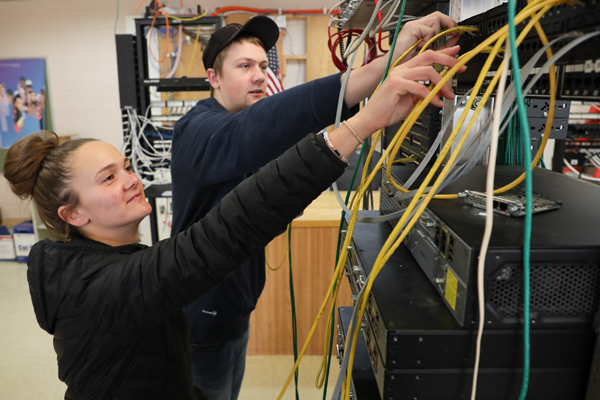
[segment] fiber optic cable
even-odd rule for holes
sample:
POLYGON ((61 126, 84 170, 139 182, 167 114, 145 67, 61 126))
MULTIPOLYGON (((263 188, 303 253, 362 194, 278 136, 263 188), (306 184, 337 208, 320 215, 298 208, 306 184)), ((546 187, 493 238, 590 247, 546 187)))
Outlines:
MULTIPOLYGON (((334 275, 326 294, 317 316, 309 332, 302 348, 292 370, 289 375, 277 399, 277 400, 281 400, 291 381, 295 371, 298 367, 301 360, 321 318, 330 298, 334 294, 334 290, 336 294, 339 286, 336 286, 337 278, 341 272, 341 267, 342 263, 340 259, 333 274, 334 275)), ((355 60, 357 54, 356 52, 352 54, 348 70, 344 75, 340 92, 340 101, 343 101, 343 93, 347 84, 352 66, 355 60)), ((337 111, 336 121, 340 120, 342 106, 340 104, 337 111)), ((339 125, 339 121, 336 126, 336 129, 339 125)), ((343 261, 345 264, 345 259, 343 261)))
MULTIPOLYGON (((359 304, 358 303, 356 307, 358 308, 360 305, 361 304, 363 304, 363 306, 361 308, 361 315, 358 320, 362 320, 362 315, 364 314, 364 302, 359 301, 359 304)), ((429 94, 431 95, 425 100, 430 100, 433 96, 433 94, 429 94)), ((373 273, 370 278, 369 276, 369 282, 371 282, 373 277, 373 273)), ((349 382, 346 382, 346 387, 350 386, 349 385, 349 382)), ((439 84, 440 86, 441 87, 445 82, 439 84)), ((356 336, 358 334, 355 334, 355 338, 356 336)), ((352 358, 353 354, 353 352, 351 356, 352 358)), ((390 235, 393 236, 395 235, 390 235)), ((458 71, 458 68, 457 69, 458 71)))
MULTIPOLYGON (((474 156, 469 159, 466 164, 461 165, 457 170, 451 174, 451 181, 456 180, 470 170, 477 160, 481 159, 485 150, 489 145, 489 138, 484 133, 484 139, 479 145, 477 150, 475 150, 474 156)), ((554 39, 542 48, 532 57, 521 71, 521 76, 527 76, 539 59, 542 53, 551 45, 560 40, 572 38, 574 34, 568 34, 554 39)), ((506 90, 502 107, 502 115, 508 114, 513 115, 516 110, 510 111, 508 106, 513 103, 514 95, 514 82, 506 90)), ((544 66, 537 73, 533 75, 524 90, 528 94, 544 71, 544 66)), ((491 121, 491 116, 482 127, 476 137, 472 138, 468 146, 469 148, 473 145, 475 141, 479 140, 478 136, 488 129, 491 121)), ((551 102, 556 96, 556 86, 551 84, 550 96, 551 102)), ((501 135, 512 119, 509 116, 500 129, 501 135)), ((552 57, 553 62, 562 55, 558 54, 552 57)), ((513 186, 520 182, 518 178, 510 187, 515 187, 513 186)), ((496 190, 496 193, 507 189, 507 187, 496 190)), ((552 121, 547 119, 547 127, 552 121)), ((565 47, 570 48, 573 44, 569 44, 565 47)), ((550 61, 545 64, 551 64, 550 61)))
MULTIPOLYGON (((366 301, 364 299, 368 297, 369 288, 373 278, 373 272, 368 280, 367 287, 367 291, 362 294, 357 303, 355 307, 356 309, 360 308, 361 312, 357 320, 354 315, 353 319, 355 321, 362 321, 364 314, 364 309, 366 305, 366 301)), ((348 367, 350 371, 353 358, 354 352, 355 351, 351 351, 350 356, 350 363, 348 367)), ((350 379, 348 374, 348 380, 346 383, 346 388, 350 387, 350 379)), ((358 334, 358 330, 356 330, 354 336, 355 339, 358 334)), ((340 381, 338 381, 338 385, 336 387, 336 392, 340 385, 340 381)), ((434 96, 430 94, 428 98, 429 100, 434 96)), ((394 232, 390 237, 390 238, 394 236, 394 232)), ((355 212, 356 208, 354 208, 353 213, 355 212)), ((349 334, 348 340, 350 340, 350 336, 349 334)), ((354 338, 353 346, 355 344, 354 338)), ((439 84, 443 86, 443 83, 439 84)), ((353 222, 351 218, 351 223, 353 222)), ((399 228, 399 226, 396 227, 399 228)))
MULTIPOLYGON (((551 128, 554 112, 554 107, 547 117, 546 129, 544 133, 545 140, 541 145, 535 160, 532 164, 532 169, 543 153, 543 148, 545 147, 549 134, 549 130, 551 128)), ((523 30, 516 42, 519 44, 530 30, 533 25, 538 23, 539 19, 552 7, 547 6, 534 16, 527 26, 523 30)), ((555 105, 556 90, 554 75, 553 69, 550 79, 550 105, 555 105)), ((501 193, 514 187, 521 182, 524 175, 522 175, 510 184, 502 188, 496 189, 494 193, 497 194, 501 193)), ((455 198, 455 195, 439 195, 435 198, 455 198)), ((530 61, 528 64, 532 69, 534 63, 530 61)), ((508 91, 508 93, 512 91, 512 83, 508 91)), ((548 43, 545 43, 545 49, 549 48, 548 43)), ((528 86, 529 87, 533 86, 531 82, 528 86)), ((562 39, 561 37, 554 40, 562 39)), ((487 126, 488 122, 483 126, 487 126)), ((504 127, 500 130, 503 131, 504 127)), ((531 59, 535 58, 535 56, 531 59)), ((500 67, 502 67, 502 63, 500 67)))
POLYGON ((272 271, 276 271, 280 269, 283 265, 285 258, 288 245, 289 239, 287 235, 287 231, 291 229, 291 224, 289 224, 286 230, 286 237, 284 240, 284 245, 281 259, 278 266, 274 268, 272 267, 271 266, 268 260, 266 246, 265 249, 265 260, 268 268, 272 271))
MULTIPOLYGON (((393 141, 395 148, 390 157, 393 159, 397 153, 402 142, 416 119, 416 115, 420 115, 420 114, 424 108, 418 105, 405 121, 405 123, 400 127, 399 132, 403 130, 403 133, 397 141, 393 141), (410 118, 412 122, 407 124, 410 118)), ((459 58, 461 65, 467 62, 482 49, 487 48, 492 42, 497 40, 500 35, 506 32, 509 27, 505 26, 492 35, 473 50, 465 54, 459 58)), ((537 0, 526 7, 517 17, 518 23, 522 22, 524 19, 545 6, 550 4, 555 5, 565 3, 566 0, 549 1, 547 0, 537 0), (543 4, 537 4, 543 2, 543 4)), ((388 169, 387 174, 388 181, 398 190, 403 192, 407 190, 396 183, 391 175, 390 169, 388 169)), ((532 25, 531 22, 523 31, 519 39, 523 39, 524 37, 523 32, 527 32, 531 29, 532 25)), ((457 195, 444 195, 438 198, 457 198, 457 195)), ((513 187, 517 185, 520 182, 516 182, 513 187)), ((503 190, 509 190, 506 186, 503 190)), ((547 142, 547 135, 544 135, 547 142)), ((538 18, 542 18, 540 14, 538 18)))
MULTIPOLYGON (((163 57, 159 60, 157 60, 153 53, 151 47, 150 49, 150 53, 153 59, 159 63, 159 64, 165 60, 167 56, 169 48, 169 40, 167 40, 166 43, 165 53, 163 57)), ((158 15, 158 13, 155 13, 149 30, 149 34, 148 41, 150 41, 153 30, 154 25, 158 15)), ((166 21, 166 25, 167 33, 169 30, 169 20, 167 17, 165 20, 166 21)), ((162 4, 157 0, 156 3, 158 3, 162 9, 162 4)))
POLYGON ((114 28, 114 33, 116 36, 117 25, 119 17, 120 3, 120 2, 121 1, 117 0, 116 14, 114 28))
MULTIPOLYGON (((290 294, 292 318, 292 338, 294 357, 294 363, 297 359, 298 354, 297 349, 297 324, 295 300, 292 265, 291 242, 291 228, 292 224, 290 223, 287 227, 284 242, 284 247, 281 260, 279 266, 275 268, 272 268, 269 263, 267 256, 266 247, 265 250, 265 258, 268 268, 273 271, 279 270, 283 265, 285 259, 286 251, 288 251, 289 267, 289 280, 290 294)), ((295 389, 296 399, 299 400, 298 385, 298 370, 296 370, 294 375, 295 377, 295 389)))
POLYGON ((196 36, 194 42, 193 50, 191 59, 187 69, 186 76, 190 77, 190 72, 195 59, 196 52, 197 46, 199 40, 201 25, 198 25, 196 36))
POLYGON ((204 11, 200 14, 194 17, 186 18, 179 17, 165 12, 163 8, 160 12, 161 13, 167 18, 176 19, 174 20, 183 21, 193 21, 198 20, 206 16, 207 15, 207 11, 206 10, 204 11))
MULTIPOLYGON (((329 346, 324 355, 323 359, 315 380, 315 386, 319 388, 323 387, 323 400, 326 399, 330 366, 331 353, 333 345, 333 329, 329 336, 329 346), (324 386, 322 385, 324 380, 324 386)), ((338 264, 340 252, 339 251, 343 224, 345 217, 345 211, 342 209, 340 224, 338 230, 338 235, 336 249, 336 256, 335 265, 338 264)), ((349 188, 352 188, 358 171, 358 167, 354 169, 350 182, 349 188)), ((346 194, 345 204, 347 204, 351 191, 349 189, 346 194)), ((329 321, 335 320, 334 312, 333 310, 329 321)), ((327 343, 327 328, 326 331, 324 343, 327 343)), ((361 150, 361 157, 362 155, 362 148, 361 150)))
MULTIPOLYGON (((428 194, 425 200, 404 231, 392 246, 392 240, 403 226, 406 219, 426 185, 432 174, 431 171, 424 183, 419 190, 418 194, 411 202, 405 213, 394 229, 392 233, 384 245, 380 254, 374 266, 367 283, 367 288, 360 301, 361 305, 357 320, 361 321, 364 315, 364 310, 366 306, 366 301, 364 298, 368 298, 372 284, 375 278, 385 262, 402 241, 426 205, 433 194, 433 191, 428 194)), ((443 150, 433 169, 434 171, 441 163, 441 161, 449 149, 449 145, 457 134, 459 130, 455 129, 443 150)), ((351 347, 350 360, 348 371, 351 371, 358 332, 358 329, 354 334, 351 347)), ((445 171, 443 170, 439 177, 434 185, 434 189, 440 183, 445 171)), ((476 84, 477 89, 482 84, 484 75, 482 74, 479 78, 476 84)), ((475 98, 470 98, 465 109, 468 109, 475 98)), ((464 134, 457 147, 460 146, 466 137, 464 134)), ((491 65, 492 58, 491 55, 486 63, 491 65)), ((430 93, 426 100, 433 96, 430 93)), ((443 83, 440 83, 435 87, 437 88, 443 83)), ((466 113, 463 113, 463 117, 466 117, 466 113)), ((350 378, 350 374, 348 374, 348 381, 350 378)), ((456 156, 456 152, 452 155, 456 156)), ((484 98, 481 102, 484 103, 484 98)))
MULTIPOLYGON (((378 266, 377 268, 374 268, 373 272, 370 277, 367 286, 367 291, 369 291, 372 283, 372 279, 374 279, 373 274, 375 274, 378 269, 382 267, 378 266)), ((366 303, 362 302, 361 310, 358 319, 361 320, 363 315, 364 315, 364 308, 365 304, 366 303)), ((357 335, 357 333, 355 333, 352 348, 351 355, 351 359, 352 359, 355 347, 355 342, 357 335)), ((403 239, 402 236, 406 236, 405 235, 404 233, 397 241, 396 244, 397 242, 396 248, 403 239)), ((415 224, 414 223, 418 217, 418 214, 416 217, 415 215, 411 221, 411 224, 415 224)), ((422 204, 419 210, 419 211, 423 212, 422 211, 426 205, 427 204, 422 204)), ((431 193, 426 197, 431 198, 432 193, 431 193)), ((436 180, 436 185, 433 186, 435 187, 439 182, 439 178, 437 182, 436 180)), ((399 223, 396 228, 397 228, 403 224, 399 223)), ((391 256, 391 255, 388 251, 388 253, 387 257, 391 256)), ((386 246, 390 245, 386 241, 386 246)), ((464 142, 464 135, 462 139, 464 142)), ((393 234, 389 236, 396 236, 393 234)), ((438 85, 442 84, 441 81, 438 85)), ((385 250, 385 245, 384 248, 385 250)))
POLYGON ((446 36, 451 32, 470 33, 480 30, 476 27, 464 26, 456 26, 458 27, 448 29, 438 34, 433 37, 420 49, 419 54, 424 52, 440 38, 446 36))
MULTIPOLYGON (((335 300, 337 297, 337 286, 336 288, 331 309, 330 318, 328 322, 328 326, 330 331, 330 345, 328 351, 326 350, 327 355, 326 380, 324 391, 324 397, 325 399, 327 388, 327 384, 329 369, 333 337, 333 322, 335 318, 334 309, 335 300)), ((395 33, 387 63, 381 83, 386 78, 389 70, 400 29, 403 18, 406 0, 404 0, 400 13, 395 33)), ((341 108, 350 71, 344 79, 344 84, 342 89, 340 92, 340 97, 338 103, 338 112, 336 116, 336 121, 335 126, 339 128, 341 116, 341 108)), ((364 146, 361 150, 350 184, 344 205, 348 204, 348 197, 353 186, 354 180, 364 152, 364 146)), ((345 211, 342 211, 338 236, 338 245, 336 254, 336 263, 339 262, 339 245, 341 234, 341 230, 345 217, 345 211)), ((396 63, 399 63, 419 43, 417 42, 414 46, 410 48, 403 54, 399 57, 396 63)), ((369 165, 372 155, 372 151, 371 151, 364 165, 369 165)), ((337 190, 337 186, 334 182, 333 187, 336 195, 339 200, 339 191, 337 190)), ((376 144, 382 131, 380 129, 376 134, 376 138, 374 142, 376 144)), ((335 283, 339 286, 341 279, 341 273, 335 283)), ((320 387, 319 382, 319 373, 317 376, 317 387, 320 387)), ((354 56, 348 69, 351 70, 351 66, 354 61, 354 56)), ((366 168, 363 168, 363 179, 366 172, 366 168)), ((352 230, 346 235, 352 236, 352 230)), ((401 0, 398 0, 395 10, 401 0)), ((326 330, 326 339, 327 337, 327 328, 326 330)), ((372 150, 376 147, 373 145, 372 150)), ((354 198, 351 202, 354 203, 354 198)), ((357 216, 351 215, 355 218, 357 216)), ((378 87, 382 84, 380 83, 378 87)))
MULTIPOLYGON (((535 8, 534 7, 532 12, 538 10, 539 8, 539 6, 537 9, 535 8)), ((444 84, 446 82, 440 82, 438 85, 444 84)), ((432 97, 432 95, 428 96, 428 97, 429 101, 432 97)), ((456 68, 455 71, 452 71, 453 74, 458 68, 456 68)), ((339 266, 338 264, 338 269, 337 269, 339 272, 339 266)), ((328 294, 329 297, 330 293, 330 291, 328 294)), ((455 67, 459 67, 458 65, 455 67)), ((523 19, 525 18, 524 16, 523 19)), ((364 311, 363 312, 364 314, 364 311)))

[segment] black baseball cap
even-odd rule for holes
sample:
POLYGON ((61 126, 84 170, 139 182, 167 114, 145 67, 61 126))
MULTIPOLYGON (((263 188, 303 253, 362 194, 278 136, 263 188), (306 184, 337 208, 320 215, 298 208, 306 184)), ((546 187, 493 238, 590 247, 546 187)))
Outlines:
POLYGON ((255 16, 243 25, 235 23, 229 24, 212 34, 203 53, 202 59, 206 70, 213 67, 214 62, 218 54, 232 41, 241 35, 247 35, 254 36, 260 39, 267 51, 275 45, 279 36, 279 29, 276 23, 270 18, 266 16, 255 16))

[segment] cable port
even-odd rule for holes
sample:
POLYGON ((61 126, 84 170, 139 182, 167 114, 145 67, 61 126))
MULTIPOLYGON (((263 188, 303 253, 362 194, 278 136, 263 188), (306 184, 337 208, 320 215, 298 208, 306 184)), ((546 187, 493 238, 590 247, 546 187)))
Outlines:
POLYGON ((447 239, 448 241, 447 235, 447 231, 444 229, 441 230, 439 249, 441 254, 444 255, 445 255, 447 246, 447 239))
POLYGON ((421 146, 421 142, 419 137, 415 135, 412 135, 411 137, 411 141, 413 146, 419 147, 421 146))
POLYGON ((501 211, 506 211, 508 208, 508 204, 506 203, 495 200, 493 202, 493 208, 497 209, 501 211))
POLYGON ((434 241, 433 239, 434 244, 438 249, 440 248, 441 236, 441 229, 439 225, 437 225, 435 226, 435 230, 434 241))

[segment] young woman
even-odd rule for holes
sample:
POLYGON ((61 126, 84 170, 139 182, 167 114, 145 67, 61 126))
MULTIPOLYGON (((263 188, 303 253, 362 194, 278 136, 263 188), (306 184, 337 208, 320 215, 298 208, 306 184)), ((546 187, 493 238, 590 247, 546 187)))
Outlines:
MULTIPOLYGON (((361 141, 377 130, 404 118, 415 100, 428 94, 427 89, 414 81, 439 81, 440 77, 429 65, 434 63, 453 66, 458 47, 437 52, 427 52, 395 68, 379 91, 359 113, 347 121, 354 131, 344 125, 332 132, 328 138, 324 135, 310 135, 231 192, 202 220, 177 236, 148 247, 138 243, 138 224, 151 211, 139 179, 132 171, 129 161, 112 146, 93 139, 73 140, 59 146, 56 134, 45 131, 23 138, 10 148, 5 159, 4 174, 16 194, 23 198, 32 198, 45 224, 60 240, 56 242, 47 239, 36 244, 29 254, 27 276, 37 321, 43 329, 53 335, 60 378, 68 387, 64 399, 197 399, 190 373, 190 345, 189 328, 182 308, 232 274, 243 259, 266 245, 315 198, 342 174, 348 157, 361 141)), ((446 85, 439 95, 453 98, 450 87, 446 85)), ((432 102, 439 106, 443 104, 439 97, 432 102)))

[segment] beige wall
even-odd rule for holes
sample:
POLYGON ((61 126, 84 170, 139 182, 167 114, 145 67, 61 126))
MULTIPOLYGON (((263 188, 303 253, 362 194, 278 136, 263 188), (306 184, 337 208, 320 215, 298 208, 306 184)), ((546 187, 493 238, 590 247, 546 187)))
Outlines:
MULTIPOLYGON (((53 127, 57 134, 99 138, 119 148, 122 142, 115 44, 115 22, 119 5, 116 33, 126 33, 126 17, 136 15, 135 10, 139 0, 124 0, 110 2, 93 0, 21 0, 17 1, 0 1, 0 59, 46 58, 48 97, 52 111, 53 127)), ((185 0, 183 6, 195 9, 198 3, 212 11, 217 7, 236 6, 293 9, 319 8, 332 6, 338 1, 330 0, 246 0, 226 1, 212 0, 200 2, 185 0)), ((4 177, 0 175, 0 208, 3 219, 27 217, 29 207, 11 193, 4 177)), ((174 5, 179 5, 178 1, 164 1, 174 5)), ((142 7, 137 15, 142 16, 142 7)))

